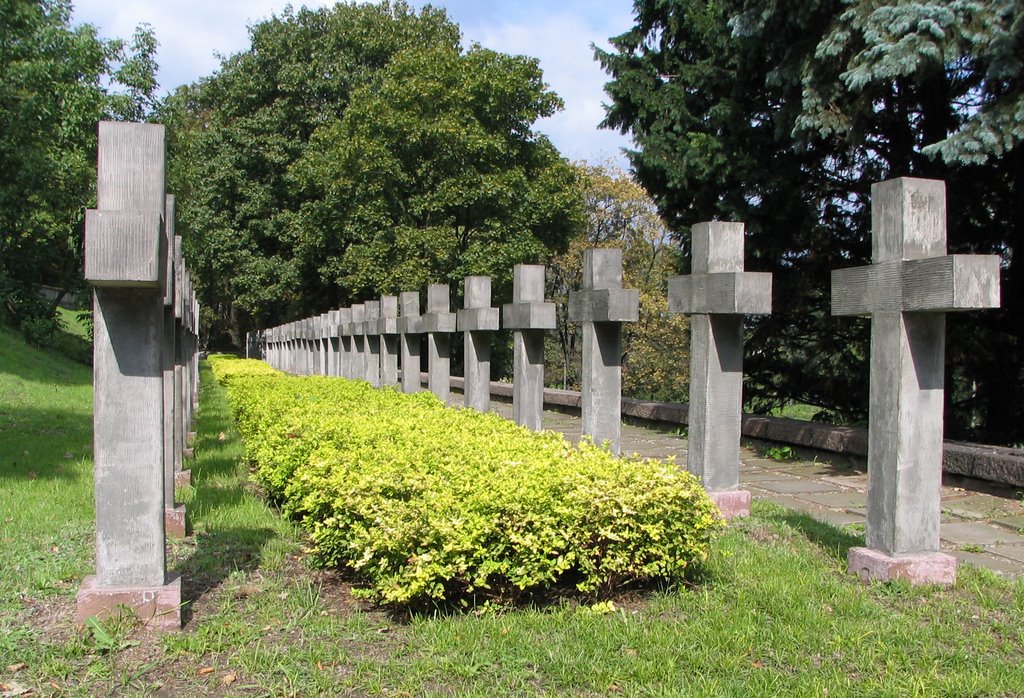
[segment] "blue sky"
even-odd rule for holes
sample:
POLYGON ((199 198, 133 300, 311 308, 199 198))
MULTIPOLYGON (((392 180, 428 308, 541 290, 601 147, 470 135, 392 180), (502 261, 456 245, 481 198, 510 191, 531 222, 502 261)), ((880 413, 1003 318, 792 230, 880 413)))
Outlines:
MULTIPOLYGON (((476 41, 485 47, 508 53, 538 57, 547 81, 566 103, 565 111, 536 125, 568 158, 597 164, 610 159, 620 166, 626 165, 620 149, 629 146, 629 139, 615 132, 596 128, 604 114, 601 104, 608 100, 602 89, 607 77, 592 58, 591 42, 607 48, 607 38, 624 32, 632 26, 632 5, 630 0, 519 0, 512 2, 489 2, 485 0, 452 0, 431 3, 445 8, 462 29, 465 45, 476 41)), ((75 22, 95 24, 103 36, 129 38, 137 23, 151 24, 159 42, 159 82, 165 91, 213 72, 219 64, 215 54, 230 54, 248 47, 247 25, 281 12, 287 0, 92 0, 75 1, 75 22)), ((333 3, 309 0, 292 4, 314 7, 333 3)), ((411 4, 419 8, 424 2, 413 0, 411 4)))

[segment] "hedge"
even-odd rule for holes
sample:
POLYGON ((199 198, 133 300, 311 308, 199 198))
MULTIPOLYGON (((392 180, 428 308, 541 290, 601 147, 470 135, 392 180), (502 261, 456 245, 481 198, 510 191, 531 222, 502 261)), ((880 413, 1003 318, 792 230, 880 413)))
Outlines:
POLYGON ((311 555, 317 564, 351 570, 367 585, 356 592, 375 601, 401 605, 478 600, 513 602, 524 595, 568 586, 587 594, 605 594, 626 585, 661 580, 677 582, 708 555, 712 533, 720 524, 716 509, 694 477, 669 462, 620 459, 588 442, 575 447, 557 432, 532 432, 496 415, 447 407, 429 392, 408 395, 340 378, 286 376, 257 361, 211 356, 213 371, 226 388, 256 479, 287 514, 298 519, 311 538, 311 555))

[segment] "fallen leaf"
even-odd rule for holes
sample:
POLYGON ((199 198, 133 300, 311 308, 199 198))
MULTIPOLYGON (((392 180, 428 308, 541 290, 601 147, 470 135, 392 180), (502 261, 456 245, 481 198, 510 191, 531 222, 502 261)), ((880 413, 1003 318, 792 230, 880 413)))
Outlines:
POLYGON ((236 675, 233 672, 222 677, 221 682, 224 685, 229 685, 235 682, 237 679, 236 675))
POLYGON ((69 460, 73 458, 73 453, 69 452, 65 452, 63 456, 64 458, 69 460))
POLYGON ((29 480, 33 480, 37 479, 37 475, 35 471, 30 471, 26 474, 29 480))
POLYGON ((218 441, 222 442, 226 440, 226 433, 222 431, 218 434, 218 441))
POLYGON ((15 673, 27 667, 27 664, 23 662, 19 662, 7 666, 7 671, 11 673, 15 673))
POLYGON ((207 675, 212 673, 216 670, 212 667, 203 667, 198 670, 198 674, 201 675, 207 675))
POLYGON ((11 698, 28 695, 32 692, 32 689, 20 685, 13 682, 9 684, 0 684, 1 695, 5 698, 11 698))
POLYGON ((377 629, 378 634, 379 633, 386 633, 391 631, 391 628, 388 626, 383 626, 377 629))

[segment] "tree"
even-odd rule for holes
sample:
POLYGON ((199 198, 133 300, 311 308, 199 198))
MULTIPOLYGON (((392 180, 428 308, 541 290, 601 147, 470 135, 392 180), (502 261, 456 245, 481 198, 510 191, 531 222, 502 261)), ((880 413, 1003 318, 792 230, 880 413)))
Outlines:
POLYGON ((93 26, 70 26, 71 4, 63 0, 0 0, 0 293, 5 297, 8 312, 22 324, 52 317, 53 308, 39 302, 36 291, 39 283, 48 283, 69 291, 82 286, 82 242, 84 211, 94 200, 97 122, 102 119, 142 119, 153 104, 156 41, 150 28, 139 27, 131 41, 99 39, 93 26))
POLYGON ((580 326, 568 319, 568 293, 580 289, 582 281, 582 259, 584 250, 596 247, 618 247, 623 249, 623 286, 640 290, 640 321, 623 325, 623 393, 630 397, 685 402, 689 383, 689 324, 685 316, 668 314, 667 281, 676 272, 677 253, 669 243, 667 229, 650 197, 629 175, 611 166, 592 166, 577 164, 584 199, 585 227, 571 242, 567 251, 548 260, 548 297, 557 303, 557 354, 548 361, 547 383, 569 389, 580 389, 581 343, 580 326))
POLYGON ((237 345, 247 328, 274 324, 388 292, 493 271, 505 260, 537 259, 573 229, 575 184, 570 171, 547 141, 531 131, 532 122, 560 107, 558 99, 544 87, 536 62, 475 48, 462 52, 458 27, 441 11, 428 6, 417 12, 402 2, 375 4, 339 4, 329 9, 290 11, 250 28, 251 49, 226 59, 216 74, 175 92, 162 111, 173 132, 170 183, 180 197, 180 223, 213 333, 237 345))
POLYGON ((823 0, 795 7, 770 0, 638 2, 635 28, 612 40, 615 50, 596 54, 612 78, 606 125, 633 133, 638 149, 629 156, 638 179, 652 195, 685 249, 690 225, 703 220, 738 220, 747 224, 748 267, 775 273, 774 315, 750 323, 747 396, 753 409, 764 409, 791 401, 816 404, 829 419, 855 421, 865 417, 867 400, 867 322, 835 319, 829 315, 829 271, 869 261, 869 184, 894 176, 919 176, 945 179, 949 194, 949 240, 951 252, 994 252, 1004 256, 1004 310, 968 315, 949 322, 948 434, 1002 443, 1024 440, 1022 355, 1024 328, 1019 247, 1024 224, 1014 212, 1024 181, 1020 143, 1023 128, 1009 116, 1021 111, 1022 11, 1018 1, 926 0, 917 3, 823 0))

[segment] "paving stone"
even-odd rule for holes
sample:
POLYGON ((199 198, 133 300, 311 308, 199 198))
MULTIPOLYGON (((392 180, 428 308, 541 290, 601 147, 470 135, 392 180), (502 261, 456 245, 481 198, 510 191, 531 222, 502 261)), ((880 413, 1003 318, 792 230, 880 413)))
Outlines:
POLYGON ((961 562, 989 569, 1003 576, 1011 578, 1017 578, 1024 575, 1024 564, 986 552, 982 553, 971 552, 952 549, 947 551, 961 562))
POLYGON ((760 486, 765 489, 782 494, 787 493, 795 494, 802 493, 832 492, 836 490, 835 486, 830 484, 814 480, 799 478, 795 478, 791 480, 770 481, 762 482, 760 486))
POLYGON ((986 519, 1002 515, 1011 516, 1015 514, 1024 515, 1024 511, 1018 501, 982 494, 976 494, 943 501, 943 509, 968 519, 986 519))
POLYGON ((752 483, 770 481, 777 481, 796 480, 794 475, 772 471, 765 471, 759 469, 745 472, 741 471, 741 482, 747 482, 752 483))
POLYGON ((831 492, 819 494, 814 493, 803 495, 803 498, 826 507, 834 509, 851 510, 858 510, 863 511, 866 503, 866 495, 861 492, 831 492))
POLYGON ((1024 545, 1017 544, 1015 545, 997 544, 987 547, 986 551, 998 556, 1012 560, 1024 566, 1024 545))
POLYGON ((847 526, 851 524, 862 524, 866 522, 866 517, 861 515, 853 514, 843 511, 820 510, 814 513, 815 518, 837 526, 847 526))
POLYGON ((819 479, 846 487, 855 488, 859 490, 866 491, 867 483, 867 475, 864 473, 853 475, 834 475, 824 476, 819 479))
POLYGON ((992 519, 992 522, 1018 532, 1024 531, 1024 515, 1020 515, 1018 516, 999 516, 992 519))
POLYGON ((824 510, 822 507, 784 494, 772 494, 770 493, 766 496, 755 496, 757 499, 769 501, 779 505, 799 512, 816 516, 824 510))
POLYGON ((1000 543, 1024 543, 1024 536, 982 522, 967 522, 941 525, 939 538, 955 545, 977 545, 988 546, 1000 543))

